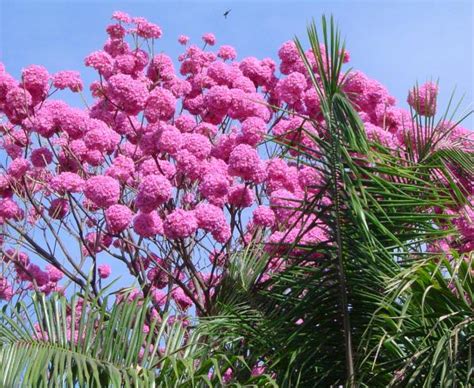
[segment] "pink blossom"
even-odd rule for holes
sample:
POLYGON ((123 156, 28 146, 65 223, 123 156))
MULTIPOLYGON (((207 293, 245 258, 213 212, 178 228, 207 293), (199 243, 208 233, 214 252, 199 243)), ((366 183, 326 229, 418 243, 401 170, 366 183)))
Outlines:
POLYGON ((237 139, 237 135, 234 133, 222 135, 218 139, 217 143, 211 151, 211 155, 215 157, 223 160, 227 162, 231 153, 237 144, 236 143, 237 139))
POLYGON ((257 225, 267 227, 271 227, 275 224, 276 218, 275 219, 275 214, 272 209, 266 206, 261 205, 256 208, 253 212, 253 222, 257 225))
POLYGON ((239 69, 241 70, 243 75, 251 80, 255 86, 259 86, 268 85, 272 78, 274 70, 274 64, 272 61, 270 66, 269 58, 265 61, 260 61, 254 57, 247 57, 242 60, 239 65, 239 69))
POLYGON ((118 40, 123 39, 126 34, 126 29, 120 24, 112 24, 108 26, 107 25, 106 30, 109 35, 111 39, 118 40))
POLYGON ((232 96, 230 90, 227 86, 221 86, 217 85, 211 87, 206 94, 204 98, 204 102, 207 108, 217 113, 225 114, 229 108, 231 104, 232 100, 232 96))
POLYGON ((205 33, 202 37, 203 41, 207 44, 211 46, 213 46, 215 44, 216 40, 215 35, 211 33, 205 33))
POLYGON ((286 77, 280 80, 276 86, 276 90, 281 100, 291 105, 299 101, 303 98, 306 87, 306 79, 304 75, 297 72, 293 72, 286 77))
POLYGON ((191 299, 187 296, 181 288, 176 288, 172 291, 171 295, 173 299, 176 303, 181 309, 186 310, 190 307, 191 307, 193 303, 191 299))
POLYGON ((291 251, 292 246, 297 239, 300 235, 300 230, 297 228, 292 228, 291 230, 279 231, 274 231, 266 242, 266 251, 276 257, 280 257, 285 254, 296 253, 291 251))
POLYGON ((224 60, 232 60, 236 59, 237 55, 236 49, 231 46, 227 45, 224 45, 220 47, 217 55, 224 60))
POLYGON ((131 115, 135 115, 145 108, 148 96, 148 90, 146 86, 143 82, 134 79, 130 76, 125 74, 118 74, 110 77, 108 81, 108 85, 107 89, 108 95, 112 102, 118 106, 127 113, 131 115))
POLYGON ((461 217, 455 219, 453 222, 457 227, 461 235, 468 241, 474 241, 474 211, 471 205, 466 205, 462 208, 460 213, 461 217))
MULTIPOLYGON (((255 90, 255 84, 247 77, 242 75, 238 75, 232 79, 232 87, 237 90, 239 90, 245 93, 253 93, 255 90)), ((253 102, 249 101, 253 96, 249 95, 245 96, 244 94, 241 94, 245 102, 245 99, 246 101, 248 106, 247 110, 252 108, 252 103, 253 102)), ((256 97, 258 94, 253 95, 256 97)))
POLYGON ((217 126, 213 124, 204 122, 202 122, 197 125, 196 125, 194 129, 195 133, 198 133, 207 136, 207 137, 212 138, 217 135, 218 130, 217 126))
POLYGON ((148 175, 159 175, 163 174, 167 179, 172 179, 176 173, 176 169, 174 165, 170 162, 166 160, 158 160, 148 159, 143 162, 140 166, 139 170, 141 174, 145 176, 148 175))
POLYGON ((314 190, 318 190, 322 187, 324 183, 323 179, 324 179, 322 172, 314 167, 308 166, 303 166, 298 172, 298 181, 301 187, 309 191, 314 190))
POLYGON ((266 182, 268 191, 272 192, 279 189, 285 189, 291 192, 295 192, 297 189, 299 184, 298 179, 298 171, 294 168, 289 167, 285 161, 281 159, 277 158, 273 158, 267 162, 266 170, 267 172, 267 178, 266 182))
POLYGON ((132 177, 135 171, 135 165, 134 161, 130 158, 122 155, 118 155, 113 161, 112 166, 107 169, 106 175, 113 177, 121 182, 125 182, 132 177))
POLYGON ((343 57, 343 63, 347 63, 350 62, 351 56, 350 57, 350 52, 348 51, 344 48, 341 52, 343 57))
POLYGON ((11 188, 10 186, 11 180, 9 176, 5 174, 1 174, 0 177, 0 197, 7 197, 11 195, 11 188))
POLYGON ((167 201, 171 197, 172 187, 168 179, 161 175, 149 175, 144 177, 138 189, 138 193, 136 199, 136 204, 137 208, 144 212, 150 212, 167 201))
POLYGON ((161 131, 157 140, 156 143, 160 151, 169 153, 171 155, 175 155, 181 148, 184 140, 180 131, 175 127, 170 125, 166 125, 161 131))
POLYGON ((10 131, 9 131, 7 139, 20 147, 24 147, 28 145, 30 142, 28 136, 23 129, 14 129, 10 131))
POLYGON ((97 51, 90 54, 85 58, 84 62, 86 66, 91 67, 98 71, 101 75, 107 78, 112 74, 113 70, 113 60, 111 56, 107 52, 103 51, 97 51))
POLYGON ((14 124, 19 124, 26 118, 31 115, 32 111, 33 101, 33 97, 26 89, 18 87, 12 87, 8 92, 5 97, 5 103, 3 109, 5 114, 10 121, 14 124))
POLYGON ((23 252, 16 250, 10 248, 5 251, 2 260, 6 262, 10 262, 11 261, 15 264, 20 265, 24 267, 28 266, 30 262, 28 255, 24 252, 23 252))
MULTIPOLYGON (((228 114, 231 118, 236 119, 242 121, 249 117, 254 116, 259 116, 265 119, 268 115, 268 119, 270 114, 264 104, 265 104, 261 96, 257 93, 250 93, 239 88, 231 88, 232 98, 232 102, 228 112, 228 114)), ((252 84, 247 86, 253 88, 253 83, 247 79, 252 84)))
POLYGON ((183 174, 188 178, 192 180, 196 180, 202 178, 206 171, 206 165, 200 160, 188 151, 186 150, 180 150, 176 155, 177 167, 177 171, 183 174))
POLYGON ((144 18, 140 17, 136 17, 131 20, 136 26, 136 31, 137 35, 143 38, 148 39, 159 39, 162 35, 162 31, 160 27, 148 21, 144 18))
POLYGON ((192 132, 197 125, 196 122, 195 117, 194 119, 192 115, 183 114, 175 118, 174 125, 182 132, 192 132))
POLYGON ((320 99, 315 89, 313 88, 309 88, 311 89, 306 90, 304 94, 303 101, 305 105, 306 109, 306 113, 311 117, 313 118, 317 118, 321 117, 321 112, 320 99))
POLYGON ((189 41, 189 37, 185 35, 180 35, 178 38, 178 42, 182 45, 186 45, 189 41))
POLYGON ((81 192, 83 190, 85 182, 83 178, 81 178, 78 174, 70 172, 63 172, 52 178, 50 182, 50 187, 54 190, 61 194, 66 192, 75 193, 81 192))
POLYGON ((0 217, 7 219, 13 219, 19 217, 21 214, 21 210, 15 201, 10 198, 2 198, 4 199, 0 199, 0 217))
POLYGON ((145 116, 149 122, 155 122, 159 120, 168 120, 173 117, 175 111, 176 99, 171 92, 163 88, 156 88, 150 93, 146 103, 145 113, 144 111, 145 116))
POLYGON ((48 89, 50 76, 47 70, 43 66, 35 65, 31 65, 22 70, 22 81, 24 88, 29 91, 34 98, 40 100, 46 96, 48 89))
POLYGON ((131 23, 132 19, 127 13, 120 11, 114 11, 112 15, 112 19, 114 19, 124 23, 131 23))
POLYGON ((407 100, 408 104, 419 114, 425 116, 432 117, 436 112, 437 99, 438 91, 438 85, 432 82, 428 82, 418 87, 414 87, 409 93, 407 100))
POLYGON ((122 112, 119 112, 116 116, 114 121, 111 126, 114 131, 121 135, 128 135, 133 136, 140 127, 141 125, 135 116, 129 116, 122 112))
POLYGON ((90 165, 94 167, 98 167, 102 165, 103 164, 105 160, 105 156, 102 151, 101 151, 97 149, 89 149, 86 153, 84 157, 84 160, 90 165))
POLYGON ((279 48, 278 55, 281 60, 280 68, 281 74, 288 74, 295 69, 295 65, 301 62, 301 58, 299 54, 298 50, 294 41, 287 41, 279 48))
POLYGON ((271 208, 273 209, 277 217, 282 221, 293 215, 300 204, 296 196, 292 193, 287 190, 283 189, 279 189, 272 192, 270 199, 271 208))
POLYGON ((13 289, 8 281, 8 280, 3 277, 0 276, 0 300, 10 301, 13 297, 14 293, 13 289))
POLYGON ((249 145, 254 147, 258 144, 263 140, 266 133, 266 125, 265 121, 258 117, 249 117, 242 122, 242 141, 249 145))
POLYGON ((0 72, 0 107, 3 107, 2 106, 5 101, 6 96, 10 90, 17 86, 18 83, 15 80, 12 76, 7 73, 4 73, 0 72))
POLYGON ((182 135, 183 141, 182 149, 187 151, 196 157, 201 160, 206 159, 210 155, 211 151, 212 145, 207 137, 203 135, 195 133, 186 133, 182 135))
POLYGON ((69 89, 73 92, 79 92, 83 90, 83 85, 82 81, 80 77, 80 73, 76 71, 59 71, 53 75, 53 86, 61 90, 65 89, 69 89))
POLYGON ((24 177, 30 168, 30 162, 27 160, 23 158, 19 158, 15 159, 10 163, 8 167, 7 172, 11 177, 18 179, 24 177))
POLYGON ((165 236, 171 239, 174 239, 190 237, 198 228, 198 224, 195 216, 192 211, 188 211, 181 209, 177 209, 167 216, 163 225, 164 231, 165 236))
POLYGON ((62 219, 66 217, 69 212, 69 204, 67 200, 62 198, 56 198, 51 201, 48 211, 49 216, 55 219, 62 219))
POLYGON ((66 106, 62 106, 58 104, 53 113, 54 117, 53 125, 57 125, 62 130, 68 134, 72 139, 77 139, 83 136, 84 132, 89 125, 91 125, 91 121, 85 112, 79 109, 75 108, 71 108, 66 106))
POLYGON ((165 81, 164 87, 172 93, 174 97, 178 98, 183 97, 185 97, 191 92, 192 88, 191 84, 188 81, 175 77, 173 79, 166 82, 165 81))
POLYGON ((104 51, 113 57, 129 52, 130 50, 128 43, 121 39, 108 39, 104 45, 103 47, 104 51))
POLYGON ((201 95, 197 95, 196 97, 190 98, 189 96, 183 100, 183 107, 190 113, 194 115, 198 115, 204 113, 205 108, 204 101, 204 97, 201 95))
POLYGON ((147 74, 148 78, 155 82, 160 82, 172 80, 175 76, 175 71, 172 60, 169 56, 160 53, 153 57, 147 70, 147 74))
POLYGON ((256 150, 250 146, 246 144, 240 144, 234 148, 229 157, 229 174, 234 176, 238 176, 246 180, 252 180, 255 175, 255 171, 259 169, 260 165, 260 159, 256 150))
MULTIPOLYGON (((150 262, 150 260, 146 257, 139 257, 137 258, 132 260, 132 264, 133 268, 137 271, 140 271, 148 269, 150 262)), ((128 244, 127 244, 122 240, 118 239, 114 241, 114 246, 123 250, 127 252, 128 251, 133 252, 133 247, 132 247, 128 244)))
POLYGON ((105 212, 105 215, 108 229, 112 233, 117 234, 125 230, 130 224, 132 220, 133 214, 131 210, 126 206, 118 204, 110 206, 105 212))
POLYGON ((124 53, 126 54, 117 55, 114 59, 114 73, 120 73, 124 74, 133 75, 135 72, 136 64, 136 60, 135 56, 130 53, 124 53))
POLYGON ((239 185, 229 188, 229 195, 228 200, 229 204, 233 205, 237 207, 243 207, 241 208, 249 207, 253 204, 254 200, 254 195, 252 190, 247 187, 243 185, 239 185))
POLYGON ((165 305, 167 298, 167 293, 164 292, 164 291, 157 289, 152 289, 151 294, 152 299, 154 304, 159 306, 162 307, 165 305))
POLYGON ((97 206, 103 208, 107 208, 117 203, 120 197, 120 186, 117 180, 113 179, 112 177, 99 175, 98 176, 94 176, 88 179, 85 184, 84 193, 87 199, 88 199, 97 206))
POLYGON ((233 68, 230 65, 220 61, 217 61, 210 64, 207 69, 207 76, 211 78, 215 82, 219 85, 225 85, 231 88, 233 79, 237 74, 233 68))
POLYGON ((167 286, 169 281, 169 277, 168 274, 169 268, 165 267, 158 266, 149 270, 147 274, 147 278, 151 283, 152 281, 153 286, 159 289, 161 289, 167 286))
POLYGON ((216 205, 219 204, 223 205, 224 199, 228 192, 230 184, 229 183, 229 178, 225 174, 217 172, 209 172, 204 176, 199 185, 199 189, 200 193, 212 203, 216 205))
POLYGON ((45 147, 40 147, 35 149, 31 152, 31 154, 30 159, 33 166, 38 168, 42 168, 46 166, 52 162, 53 156, 52 152, 47 148, 45 147))
POLYGON ((99 265, 97 269, 98 271, 99 276, 101 279, 105 279, 109 277, 111 273, 111 268, 109 265, 103 264, 101 265, 99 265))
POLYGON ((26 271, 29 277, 40 287, 46 285, 49 281, 49 275, 48 273, 43 271, 37 265, 30 263, 32 264, 29 264, 26 271))
POLYGON ((199 227, 209 232, 215 232, 222 228, 226 223, 226 219, 224 213, 222 209, 216 206, 210 204, 200 203, 195 209, 194 213, 199 227))
POLYGON ((370 123, 364 123, 365 128, 367 136, 371 141, 375 141, 384 146, 392 149, 396 149, 399 143, 398 143, 397 139, 393 134, 388 131, 381 128, 370 123))
POLYGON ((134 75, 138 76, 140 79, 141 75, 141 71, 145 69, 149 62, 149 57, 148 52, 142 49, 137 48, 131 52, 134 57, 135 61, 134 75))
POLYGON ((147 238, 153 237, 159 234, 163 234, 163 223, 161 219, 156 211, 153 211, 149 213, 143 213, 141 212, 136 215, 133 220, 133 227, 135 231, 139 236, 147 238))
POLYGON ((49 264, 46 267, 46 271, 48 272, 49 278, 51 282, 57 282, 63 278, 64 276, 63 272, 53 265, 49 264))
POLYGON ((23 153, 22 147, 14 143, 9 139, 5 139, 1 148, 3 148, 8 156, 13 159, 16 159, 21 157, 23 153))

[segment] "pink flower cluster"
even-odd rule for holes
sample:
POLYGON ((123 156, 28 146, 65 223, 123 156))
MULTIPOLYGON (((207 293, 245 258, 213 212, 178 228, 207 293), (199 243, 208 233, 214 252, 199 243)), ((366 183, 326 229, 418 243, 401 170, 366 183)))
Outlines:
MULTIPOLYGON (((73 277, 79 263, 107 256, 126 268, 141 284, 134 297, 149 289, 159 309, 173 301, 179 311, 195 305, 199 314, 204 310, 227 264, 229 252, 259 234, 277 260, 298 237, 303 243, 316 244, 329 238, 323 224, 314 219, 301 219, 299 209, 301 201, 315 198, 325 183, 318 166, 305 166, 280 157, 265 157, 265 143, 270 136, 291 147, 290 154, 300 147, 315 147, 310 136, 325 137, 319 98, 294 42, 285 42, 278 52, 279 61, 251 57, 237 60, 237 51, 227 44, 212 52, 217 39, 211 33, 203 34, 204 48, 191 43, 187 35, 178 37, 184 51, 178 58, 179 70, 175 69, 172 58, 156 50, 144 51, 162 36, 161 28, 145 19, 116 12, 107 28, 108 39, 101 50, 92 52, 84 60, 85 66, 97 71, 97 80, 88 86, 93 100, 90 109, 75 108, 49 97, 56 88, 80 93, 85 88, 77 71, 63 71, 50 75, 45 68, 35 65, 25 68, 18 82, 0 65, 0 145, 7 162, 0 172, 0 225, 8 231, 11 225, 29 225, 24 233, 30 236, 38 228, 60 239, 67 235, 81 246, 67 256, 67 243, 60 246, 66 265, 59 267, 47 254, 47 243, 34 254, 53 265, 44 271, 18 254, 3 255, 2 262, 14 262, 17 280, 49 292, 55 288, 62 275, 73 277), (317 126, 302 117, 309 117, 317 126), (285 109, 277 114, 278 106, 285 109)), ((342 87, 362 117, 369 140, 403 151, 406 132, 410 130, 411 120, 408 112, 396 106, 396 101, 381 84, 356 70, 346 78, 342 87)), ((408 101, 417 114, 429 116, 435 114, 437 85, 427 84, 409 93, 408 101)), ((472 226, 463 218, 456 222, 464 239, 472 242, 472 226)), ((0 298, 10 299, 16 288, 1 277, 0 298)), ((8 232, 0 247, 6 253, 15 243, 14 234, 8 232)), ((99 265, 96 277, 104 279, 111 275, 112 267, 99 265)), ((466 129, 452 134, 451 142, 462 140, 468 148, 466 129)), ((307 54, 316 76, 322 72, 309 49, 307 54)), ((317 205, 327 206, 331 203, 323 196, 317 205)), ((276 265, 269 270, 276 271, 282 266, 276 265)))
POLYGON ((438 90, 438 85, 432 82, 428 82, 418 87, 414 87, 409 93, 407 101, 410 106, 420 115, 430 117, 435 115, 436 111, 437 100, 438 90))
POLYGON ((62 293, 63 289, 57 284, 64 276, 59 264, 54 265, 48 264, 43 271, 38 265, 31 262, 29 257, 26 253, 9 248, 2 252, 0 259, 1 262, 7 265, 11 265, 15 274, 14 281, 14 285, 10 284, 6 278, 0 276, 0 300, 10 300, 16 294, 25 290, 35 290, 48 294, 54 291, 62 293), (13 286, 17 287, 16 291, 13 286))

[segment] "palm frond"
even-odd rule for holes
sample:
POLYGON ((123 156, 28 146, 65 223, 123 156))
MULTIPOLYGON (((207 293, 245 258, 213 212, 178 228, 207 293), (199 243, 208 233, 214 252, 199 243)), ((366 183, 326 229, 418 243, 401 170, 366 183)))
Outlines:
POLYGON ((389 283, 388 294, 380 309, 374 317, 374 322, 371 327, 376 325, 385 329, 380 334, 368 333, 377 336, 379 343, 367 353, 376 353, 375 362, 380 374, 389 370, 393 377, 388 384, 392 386, 455 386, 468 387, 474 373, 473 357, 474 323, 472 304, 474 293, 473 273, 474 263, 472 254, 447 258, 441 256, 420 261, 404 270, 389 283))
POLYGON ((181 319, 173 319, 169 316, 154 318, 150 315, 150 301, 141 299, 114 304, 106 298, 100 302, 87 295, 76 295, 70 300, 57 294, 47 299, 43 294, 35 294, 30 308, 24 302, 0 312, 0 386, 110 386, 114 387, 133 386, 154 386, 177 387, 211 386, 224 383, 223 374, 228 367, 239 361, 237 357, 226 357, 219 354, 213 355, 208 345, 198 336, 193 333, 181 319))
MULTIPOLYGON (((146 316, 146 309, 140 307, 137 302, 116 304, 109 313, 104 305, 92 304, 78 297, 73 298, 71 305, 64 297, 56 295, 49 299, 39 293, 33 297, 34 314, 22 303, 1 315, 0 328, 0 337, 1 343, 0 356, 3 372, 1 376, 3 384, 15 386, 21 383, 32 386, 42 382, 50 381, 59 386, 63 384, 89 384, 98 386, 105 383, 118 387, 124 381, 139 381, 150 382, 154 380, 154 372, 150 368, 157 359, 152 357, 142 361, 139 358, 141 347, 148 342, 157 349, 158 343, 150 341, 150 335, 143 332, 146 316)), ((149 330, 154 332, 156 322, 149 330)))

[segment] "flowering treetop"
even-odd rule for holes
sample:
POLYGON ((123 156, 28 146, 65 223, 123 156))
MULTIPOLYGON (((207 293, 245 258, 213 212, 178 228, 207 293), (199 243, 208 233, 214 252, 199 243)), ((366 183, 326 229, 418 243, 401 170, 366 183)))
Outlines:
MULTIPOLYGON (((98 293, 104 281, 111 275, 112 268, 102 262, 105 257, 125 266, 140 285, 129 298, 151 295, 157 315, 170 309, 185 311, 193 305, 199 315, 210 312, 215 290, 234 250, 254 239, 264 242, 273 258, 268 265, 268 276, 286 264, 279 258, 288 252, 288 246, 304 230, 302 241, 315 243, 329 239, 323 221, 299 215, 298 203, 316 198, 325 183, 317 166, 300 163, 297 150, 312 146, 311 136, 324 137, 325 132, 319 97, 294 42, 288 41, 278 50, 279 64, 269 58, 260 59, 249 57, 238 61, 236 50, 226 44, 212 51, 217 41, 213 34, 203 35, 204 48, 189 44, 189 37, 179 36, 179 43, 186 47, 179 57, 180 69, 176 71, 172 59, 164 53, 154 54, 153 46, 162 34, 161 28, 143 18, 115 12, 106 30, 109 37, 103 48, 88 55, 83 63, 97 72, 97 79, 88 87, 94 99, 92 106, 79 109, 53 98, 55 91, 66 89, 79 94, 85 88, 78 72, 65 70, 51 75, 43 66, 31 65, 24 69, 20 80, 15 80, 0 63, 0 126, 2 157, 0 168, 0 219, 3 274, 0 278, 0 299, 8 300, 32 288, 47 293, 61 290, 61 281, 67 280, 98 293), (269 138, 277 139, 279 145, 268 143, 269 138)), ((343 87, 362 119, 369 139, 403 156, 407 141, 414 141, 414 124, 411 113, 396 106, 396 102, 383 85, 354 70, 343 81, 343 87)), ((451 245, 463 251, 473 250, 474 231, 472 209, 452 209, 460 234, 459 238, 439 242, 429 249, 448 249, 451 245)), ((438 85, 429 82, 410 91, 407 101, 417 117, 431 118, 435 113, 438 85)), ((470 131, 458 126, 437 143, 438 147, 472 147, 470 131)), ((321 68, 310 49, 305 54, 317 79, 328 63, 321 68)), ((460 175, 459 179, 472 203, 473 186, 460 175)), ((319 207, 330 206, 330 200, 324 196, 318 199, 319 207)), ((345 62, 349 62, 349 52, 343 52, 345 62)), ((452 126, 444 120, 440 126, 452 126)))

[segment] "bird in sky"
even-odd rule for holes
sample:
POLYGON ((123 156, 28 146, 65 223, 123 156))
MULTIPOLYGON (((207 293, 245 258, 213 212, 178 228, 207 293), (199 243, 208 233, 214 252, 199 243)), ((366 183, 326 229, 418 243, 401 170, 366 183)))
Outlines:
POLYGON ((229 13, 230 13, 231 9, 228 9, 228 10, 224 12, 223 16, 224 16, 226 19, 229 13))

